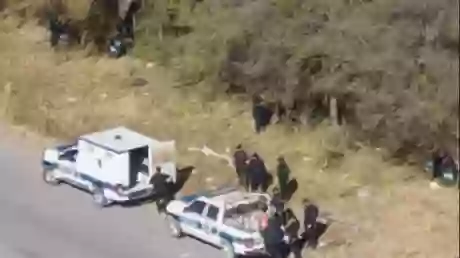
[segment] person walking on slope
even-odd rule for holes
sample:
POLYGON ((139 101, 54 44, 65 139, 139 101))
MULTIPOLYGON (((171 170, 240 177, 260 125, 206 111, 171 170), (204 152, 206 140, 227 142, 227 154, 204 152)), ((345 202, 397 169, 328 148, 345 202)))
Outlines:
POLYGON ((304 237, 307 243, 307 247, 317 248, 317 245, 318 234, 317 229, 317 221, 319 214, 319 208, 308 199, 304 199, 303 201, 304 209, 304 237))
POLYGON ((251 158, 248 165, 248 176, 250 183, 250 191, 254 192, 258 192, 263 190, 263 186, 266 184, 267 178, 267 171, 264 163, 257 153, 254 153, 251 158))
POLYGON ((243 148, 241 144, 237 144, 236 150, 233 156, 233 160, 237 175, 239 182, 239 184, 245 188, 247 190, 248 190, 247 167, 248 156, 246 152, 243 148))
POLYGON ((270 121, 273 115, 273 113, 269 108, 264 105, 261 97, 259 96, 254 96, 253 98, 252 109, 252 113, 254 121, 255 130, 257 134, 261 133, 270 123, 270 121))
POLYGON ((284 158, 285 157, 280 156, 278 159, 277 172, 278 183, 281 197, 283 199, 287 198, 286 197, 289 180, 290 174, 290 169, 287 164, 284 158))

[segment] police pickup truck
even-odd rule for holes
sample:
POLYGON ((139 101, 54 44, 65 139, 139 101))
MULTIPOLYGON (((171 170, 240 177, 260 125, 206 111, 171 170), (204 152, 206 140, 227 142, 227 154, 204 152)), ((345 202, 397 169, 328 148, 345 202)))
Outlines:
POLYGON ((169 182, 175 183, 176 178, 176 171, 174 158, 175 146, 175 141, 162 142, 140 134, 124 127, 119 127, 111 129, 80 136, 74 144, 64 145, 44 149, 42 164, 43 168, 43 178, 46 183, 54 185, 64 182, 92 193, 94 202, 101 207, 105 207, 112 203, 121 203, 148 198, 154 194, 155 190, 150 180, 160 167, 161 173, 168 177, 169 182))
POLYGON ((227 258, 233 258, 241 255, 248 256, 265 254, 264 242, 260 232, 263 221, 268 215, 270 196, 266 194, 258 193, 248 193, 240 191, 235 188, 226 187, 210 192, 186 196, 180 199, 175 200, 169 203, 166 209, 167 219, 172 235, 178 238, 186 235, 191 236, 214 246, 221 248, 225 254, 227 258))

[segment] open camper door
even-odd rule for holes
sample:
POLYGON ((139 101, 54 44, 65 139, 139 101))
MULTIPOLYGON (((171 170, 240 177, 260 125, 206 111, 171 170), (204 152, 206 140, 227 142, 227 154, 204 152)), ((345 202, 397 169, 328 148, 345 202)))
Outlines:
POLYGON ((156 167, 160 166, 162 169, 162 173, 170 176, 172 182, 176 182, 177 175, 176 166, 176 154, 175 141, 168 141, 166 142, 159 142, 151 146, 150 145, 151 167, 150 165, 152 174, 156 172, 156 167))

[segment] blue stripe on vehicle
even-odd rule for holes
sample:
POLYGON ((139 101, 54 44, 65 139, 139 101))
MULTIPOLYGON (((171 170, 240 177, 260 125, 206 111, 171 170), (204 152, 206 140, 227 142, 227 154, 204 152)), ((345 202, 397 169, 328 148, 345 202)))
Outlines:
POLYGON ((45 169, 53 169, 57 167, 58 166, 54 163, 53 163, 46 161, 42 161, 42 167, 45 169))
MULTIPOLYGON (((116 188, 116 186, 107 182, 102 181, 95 178, 87 174, 79 172, 77 172, 73 175, 87 181, 88 181, 92 183, 98 187, 103 188, 107 188, 113 190, 117 189, 116 188)), ((46 161, 42 161, 42 166, 46 169, 51 169, 58 168, 59 166, 59 164, 54 163, 46 161)))
POLYGON ((88 181, 92 183, 98 187, 102 188, 106 188, 114 190, 116 189, 115 185, 110 184, 110 183, 99 180, 87 174, 78 172, 77 171, 76 176, 84 180, 88 181))
POLYGON ((201 222, 199 221, 187 218, 188 217, 179 216, 177 218, 179 222, 190 226, 195 228, 200 229, 202 228, 201 222))
POLYGON ((235 241, 236 239, 237 238, 225 232, 219 232, 219 236, 223 239, 224 239, 230 242, 231 243, 235 241))

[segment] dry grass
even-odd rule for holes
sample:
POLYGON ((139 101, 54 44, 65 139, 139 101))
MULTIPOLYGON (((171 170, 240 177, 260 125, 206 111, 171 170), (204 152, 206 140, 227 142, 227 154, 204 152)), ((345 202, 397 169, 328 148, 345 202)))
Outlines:
POLYGON ((122 124, 158 138, 177 140, 180 154, 179 163, 184 166, 193 164, 197 170, 183 190, 187 192, 197 188, 228 182, 233 179, 233 172, 220 162, 196 153, 187 152, 187 148, 206 145, 221 153, 240 142, 261 154, 266 160, 269 168, 273 168, 276 155, 284 154, 301 186, 293 200, 308 196, 317 201, 338 220, 326 235, 324 240, 333 240, 336 244, 312 254, 316 257, 384 257, 389 258, 408 257, 453 258, 458 252, 458 199, 456 190, 443 189, 432 192, 428 187, 428 183, 416 177, 409 182, 404 179, 417 173, 413 168, 396 166, 383 161, 380 154, 375 150, 364 148, 357 152, 346 149, 346 135, 329 128, 323 128, 310 132, 292 132, 281 126, 273 126, 264 135, 254 136, 248 107, 236 101, 211 101, 186 91, 175 89, 174 78, 160 67, 146 68, 145 63, 127 58, 118 60, 86 58, 83 53, 54 53, 47 48, 45 30, 27 24, 18 29, 16 19, 5 19, 0 25, 0 114, 14 124, 23 124, 40 133, 71 139, 79 134, 122 124), (339 152, 345 155, 343 162, 336 164, 326 162, 331 152, 339 152), (150 83, 142 87, 131 86, 135 78, 144 78, 150 83), (369 197, 357 197, 364 191, 368 191, 369 197), (214 177, 214 182, 207 184, 206 177, 214 177))

